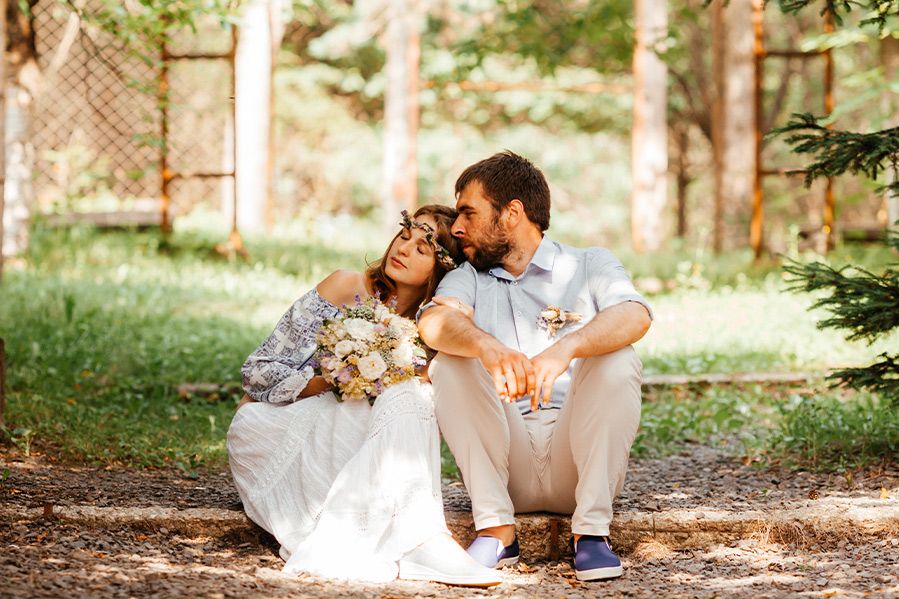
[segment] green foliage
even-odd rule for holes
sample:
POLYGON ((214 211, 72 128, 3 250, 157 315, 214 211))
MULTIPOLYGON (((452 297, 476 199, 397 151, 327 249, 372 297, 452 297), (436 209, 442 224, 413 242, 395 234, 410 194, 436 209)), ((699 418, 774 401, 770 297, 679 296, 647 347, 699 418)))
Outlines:
MULTIPOLYGON (((877 338, 887 335, 899 326, 899 273, 894 266, 887 269, 883 275, 877 275, 863 269, 844 267, 837 270, 828 265, 818 262, 805 264, 790 260, 783 269, 790 277, 790 289, 797 292, 824 293, 815 299, 812 308, 825 308, 833 315, 818 322, 818 328, 834 328, 848 330, 847 340, 863 339, 872 342, 877 338)), ((884 352, 876 362, 865 368, 846 368, 833 372, 830 378, 836 382, 857 389, 865 389, 879 393, 899 407, 899 354, 884 352)))
MULTIPOLYGON (((868 15, 860 24, 876 24, 882 31, 890 17, 899 16, 899 0, 824 0, 823 7, 820 11, 821 16, 829 12, 833 17, 834 21, 837 25, 842 25, 844 16, 850 13, 854 8, 858 8, 868 15)), ((811 5, 817 3, 817 0, 778 0, 778 4, 782 11, 787 13, 796 14, 811 5)))
POLYGON ((779 427, 769 440, 769 459, 780 461, 788 466, 830 470, 860 467, 880 462, 894 461, 899 452, 899 410, 892 408, 878 397, 867 394, 859 394, 846 397, 824 395, 809 397, 794 396, 790 401, 777 406, 781 415, 779 427))
MULTIPOLYGON (((823 117, 816 117, 809 113, 794 114, 792 120, 786 125, 773 131, 770 135, 792 134, 785 138, 788 143, 792 144, 794 153, 814 154, 815 160, 805 168, 805 182, 808 187, 816 178, 840 176, 848 172, 855 174, 863 173, 875 180, 881 171, 888 166, 892 168, 894 172, 899 173, 899 127, 892 128, 872 133, 860 133, 832 130, 821 124, 823 117)), ((885 187, 895 195, 899 195, 899 178, 885 187)))
POLYGON ((870 341, 899 327, 899 272, 892 268, 882 275, 876 275, 866 270, 848 266, 837 269, 820 262, 805 264, 790 260, 783 268, 791 277, 789 290, 796 292, 829 292, 829 295, 817 297, 810 309, 824 308, 832 312, 832 316, 818 322, 818 328, 838 328, 850 331, 846 339, 853 340, 864 339, 870 341))
POLYGON ((139 59, 149 65, 155 65, 159 63, 162 46, 166 39, 175 32, 185 28, 195 31, 195 24, 202 17, 212 15, 226 21, 232 14, 237 5, 236 0, 140 0, 136 2, 122 2, 118 0, 100 0, 88 3, 75 0, 61 0, 83 21, 111 34, 139 59))
POLYGON ((632 451, 633 455, 640 457, 661 456, 675 452, 686 444, 721 445, 732 446, 736 439, 744 452, 755 449, 775 423, 777 394, 774 390, 755 385, 748 388, 730 387, 709 387, 703 390, 675 389, 663 391, 656 396, 644 399, 640 425, 632 451))
POLYGON ((533 61, 541 73, 550 74, 564 66, 575 66, 596 69, 608 74, 629 72, 634 33, 632 16, 633 6, 631 2, 600 0, 590 0, 570 5, 546 0, 528 2, 498 2, 491 15, 471 37, 459 41, 455 49, 461 59, 462 64, 479 65, 490 55, 511 54, 533 61))
MULTIPOLYGON (((100 233, 86 228, 34 230, 26 268, 5 272, 0 309, 0 333, 7 343, 9 400, 6 417, 21 449, 50 451, 74 461, 142 467, 217 468, 225 465, 224 435, 233 413, 236 396, 180 398, 176 388, 183 383, 236 383, 240 365, 295 298, 335 268, 362 268, 362 256, 378 257, 382 248, 371 224, 352 220, 284 222, 276 235, 247 240, 251 259, 227 261, 211 249, 221 238, 205 231, 184 231, 180 220, 169 244, 153 233, 100 233)), ((820 331, 801 317, 809 301, 782 292, 779 281, 767 273, 733 288, 722 282, 735 280, 746 261, 734 259, 731 274, 723 271, 700 286, 685 287, 652 298, 657 321, 637 347, 649 373, 802 369, 865 362, 889 341, 883 339, 870 348, 843 342, 832 331, 820 331)), ((672 451, 685 442, 719 441, 747 426, 746 441, 770 421, 767 390, 711 389, 697 397, 663 394, 645 405, 645 427, 637 451, 646 456, 672 451)), ((654 263, 646 256, 640 268, 651 274, 666 271, 669 257, 660 255, 654 263)), ((453 475, 452 460, 444 453, 444 474, 453 475)))

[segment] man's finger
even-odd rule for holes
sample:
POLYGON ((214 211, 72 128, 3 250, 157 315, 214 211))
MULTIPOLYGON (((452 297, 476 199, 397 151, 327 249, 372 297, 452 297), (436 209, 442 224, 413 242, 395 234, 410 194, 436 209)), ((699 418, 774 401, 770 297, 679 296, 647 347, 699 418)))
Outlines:
POLYGON ((539 410, 540 405, 539 400, 540 402, 540 396, 538 395, 540 388, 540 384, 536 384, 535 389, 530 395, 530 403, 532 412, 539 410))
POLYGON ((515 397, 519 398, 527 392, 527 376, 525 366, 523 361, 517 361, 513 363, 513 368, 515 376, 515 397))
POLYGON ((536 372, 534 368, 532 363, 528 360, 525 365, 525 369, 526 379, 525 383, 526 385, 526 393, 530 395, 533 398, 536 393, 536 372))
POLYGON ((555 378, 545 378, 543 382, 541 396, 541 401, 542 405, 547 406, 549 405, 551 397, 553 384, 554 384, 555 378))
POLYGON ((495 389, 500 399, 504 400, 506 393, 506 382, 502 372, 502 368, 498 366, 491 370, 491 375, 493 379, 495 389))

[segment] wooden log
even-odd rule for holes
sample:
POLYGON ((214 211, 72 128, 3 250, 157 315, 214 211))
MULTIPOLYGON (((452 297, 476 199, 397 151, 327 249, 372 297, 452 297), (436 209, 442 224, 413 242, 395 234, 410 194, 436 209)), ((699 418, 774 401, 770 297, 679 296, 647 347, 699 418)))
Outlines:
POLYGON ((0 430, 5 429, 5 418, 6 396, 5 390, 6 388, 6 365, 5 342, 4 338, 0 338, 0 430))
POLYGON ((64 227, 82 224, 92 225, 101 228, 145 228, 160 227, 162 222, 160 212, 156 210, 130 210, 126 211, 54 214, 43 216, 43 224, 52 227, 64 227))
POLYGON ((651 375, 644 377, 643 387, 659 387, 704 384, 730 384, 753 383, 786 384, 804 383, 816 379, 823 379, 829 372, 783 372, 767 373, 763 372, 741 373, 713 373, 693 375, 651 375))

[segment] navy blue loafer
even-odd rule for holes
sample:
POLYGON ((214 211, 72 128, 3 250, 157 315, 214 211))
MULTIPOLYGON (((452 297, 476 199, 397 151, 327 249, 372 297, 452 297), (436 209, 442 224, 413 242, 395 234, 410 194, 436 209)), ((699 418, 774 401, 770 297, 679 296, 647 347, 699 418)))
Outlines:
POLYGON ((601 580, 621 577, 623 572, 621 562, 617 555, 612 551, 607 537, 587 535, 582 535, 578 541, 574 543, 575 555, 575 573, 578 580, 585 581, 601 580))
POLYGON ((466 551, 479 563, 488 568, 499 568, 519 562, 520 550, 517 536, 510 545, 504 547, 500 540, 491 536, 479 536, 472 542, 466 551))

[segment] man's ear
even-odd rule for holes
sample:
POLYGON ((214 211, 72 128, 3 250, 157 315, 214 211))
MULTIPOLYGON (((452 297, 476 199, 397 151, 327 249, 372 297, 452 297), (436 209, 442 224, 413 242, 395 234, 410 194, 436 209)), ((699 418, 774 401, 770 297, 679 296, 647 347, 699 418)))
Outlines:
POLYGON ((505 207, 507 222, 510 228, 514 228, 520 223, 522 219, 526 217, 523 204, 520 200, 516 198, 510 201, 505 207))

